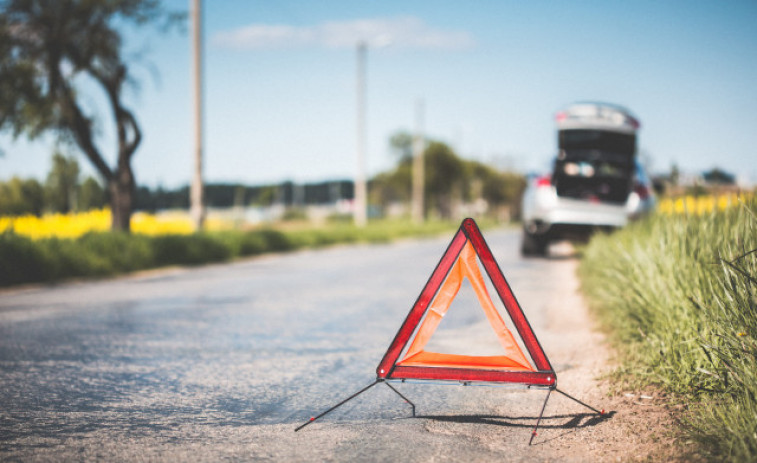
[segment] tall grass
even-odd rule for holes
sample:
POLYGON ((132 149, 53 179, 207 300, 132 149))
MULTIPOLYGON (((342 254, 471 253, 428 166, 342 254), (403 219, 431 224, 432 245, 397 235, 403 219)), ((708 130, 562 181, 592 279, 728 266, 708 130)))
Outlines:
POLYGON ((625 361, 617 376, 635 385, 655 384, 663 388, 686 405, 687 409, 682 418, 685 432, 701 444, 700 450, 710 459, 733 461, 757 461, 757 201, 752 199, 736 207, 704 214, 658 216, 632 225, 614 234, 596 237, 587 247, 580 269, 584 291, 603 322, 611 329, 612 337, 625 361))
POLYGON ((285 229, 262 229, 250 231, 221 231, 192 234, 165 234, 154 236, 136 233, 89 232, 76 238, 33 238, 8 231, 0 234, 0 287, 32 282, 49 282, 68 278, 105 276, 171 265, 196 265, 267 253, 326 246, 341 243, 370 242, 384 242, 403 237, 432 235, 455 228, 456 224, 448 222, 429 222, 423 225, 415 225, 406 221, 372 221, 367 228, 358 228, 350 224, 336 223, 319 227, 296 226, 285 229))

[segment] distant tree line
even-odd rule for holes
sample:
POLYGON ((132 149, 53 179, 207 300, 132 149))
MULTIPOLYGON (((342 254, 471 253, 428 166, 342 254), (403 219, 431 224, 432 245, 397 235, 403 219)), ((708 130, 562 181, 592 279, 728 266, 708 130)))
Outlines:
MULTIPOLYGON (((461 159, 446 143, 430 139, 425 150, 425 202, 426 214, 444 218, 454 218, 456 205, 484 200, 489 213, 507 208, 511 216, 517 217, 520 198, 525 185, 524 176, 511 172, 504 172, 477 161, 461 159)), ((53 156, 51 170, 44 183, 31 179, 13 178, 6 182, 0 182, 0 215, 42 214, 46 212, 66 213, 104 207, 109 204, 109 192, 98 179, 90 176, 82 181, 77 159, 57 152, 53 156)), ((331 204, 354 198, 354 185, 350 179, 301 184, 288 181, 277 184, 254 186, 221 183, 205 185, 205 204, 211 208, 220 208, 281 205, 294 208, 323 204, 331 204)), ((401 131, 390 139, 390 146, 398 158, 396 168, 374 176, 369 182, 370 205, 382 214, 390 205, 409 204, 411 196, 412 136, 401 131)), ((140 186, 135 190, 134 209, 151 212, 170 209, 189 209, 189 186, 171 189, 140 186)))
MULTIPOLYGON (((508 208, 512 215, 516 215, 521 196, 526 184, 524 176, 514 172, 505 172, 478 161, 463 159, 457 155, 451 147, 439 140, 427 140, 424 157, 425 182, 424 180, 425 213, 435 215, 441 218, 453 218, 455 205, 480 200, 485 200, 489 211, 495 211, 502 208, 508 208)), ((405 132, 398 132, 390 138, 390 147, 398 158, 397 166, 393 170, 380 174, 372 179, 369 190, 372 204, 385 206, 392 203, 409 203, 411 199, 412 157, 412 136, 405 132)))
MULTIPOLYGON (((280 204, 287 207, 334 203, 341 200, 352 200, 354 192, 352 180, 335 180, 326 182, 299 184, 289 181, 274 185, 252 186, 222 183, 205 185, 205 201, 207 206, 211 208, 220 208, 258 206, 270 206, 274 204, 280 204)), ((165 209, 189 209, 189 187, 185 186, 175 189, 138 187, 135 204, 137 210, 153 211, 165 209)))
POLYGON ((736 176, 718 167, 714 167, 700 174, 688 175, 683 175, 677 163, 672 163, 669 173, 658 174, 650 177, 656 194, 663 196, 668 195, 672 196, 687 195, 699 196, 703 195, 718 194, 724 191, 730 191, 739 190, 743 187, 738 185, 736 176))
MULTIPOLYGON (((43 183, 34 178, 26 179, 15 177, 5 182, 0 182, 0 215, 15 216, 28 214, 39 215, 46 213, 65 213, 102 208, 109 204, 109 194, 100 181, 90 176, 81 181, 79 165, 76 158, 56 152, 53 156, 51 171, 43 183)), ((289 181, 274 185, 248 186, 237 184, 206 184, 205 197, 207 206, 213 208, 282 205, 291 207, 334 203, 341 200, 351 200, 354 194, 352 181, 346 180, 299 184, 289 181)), ((135 210, 152 212, 169 209, 189 209, 189 187, 185 186, 173 189, 141 187, 136 188, 135 210)))
POLYGON ((75 158, 67 157, 57 151, 53 156, 52 168, 43 184, 34 178, 26 179, 15 177, 5 182, 0 182, 0 215, 23 215, 27 214, 40 215, 45 212, 54 213, 66 213, 104 207, 107 202, 107 195, 99 181, 90 176, 81 181, 79 166, 75 158))

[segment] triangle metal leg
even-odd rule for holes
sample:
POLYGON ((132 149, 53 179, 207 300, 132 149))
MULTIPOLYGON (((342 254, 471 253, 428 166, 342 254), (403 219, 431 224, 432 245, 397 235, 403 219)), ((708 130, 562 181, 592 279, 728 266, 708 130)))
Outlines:
POLYGON ((296 432, 320 418, 324 416, 334 410, 366 391, 377 384, 382 379, 376 379, 374 382, 357 392, 341 402, 318 415, 314 417, 311 417, 309 421, 297 427, 294 431, 296 432))
POLYGON ((540 414, 538 418, 530 439, 529 442, 529 446, 531 445, 534 438, 537 434, 538 427, 543 416, 548 401, 550 396, 553 389, 551 388, 550 388, 544 401, 540 414))
POLYGON ((539 416, 535 427, 532 433, 531 437, 529 441, 529 445, 531 445, 534 438, 537 434, 537 430, 544 413, 546 406, 548 400, 553 389, 554 390, 559 393, 581 405, 593 411, 601 416, 606 416, 605 410, 599 410, 564 392, 560 390, 556 388, 550 388, 548 393, 545 399, 541 412, 539 416))
POLYGON ((412 408, 412 416, 415 417, 416 415, 416 409, 415 404, 408 399, 390 384, 389 385, 389 381, 384 383, 392 390, 409 404, 412 408))
POLYGON ((599 410, 575 398, 560 390, 556 388, 555 387, 556 392, 557 392, 574 401, 587 408, 588 408, 593 411, 600 415, 605 415, 605 410, 599 410))

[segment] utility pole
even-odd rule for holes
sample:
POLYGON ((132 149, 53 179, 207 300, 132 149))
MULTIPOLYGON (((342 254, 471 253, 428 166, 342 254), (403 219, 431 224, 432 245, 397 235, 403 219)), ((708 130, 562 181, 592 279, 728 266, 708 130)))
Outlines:
POLYGON ((194 169, 190 195, 190 212, 196 231, 201 231, 205 217, 203 175, 203 115, 202 92, 202 9, 201 0, 191 0, 193 47, 193 80, 194 86, 193 90, 194 110, 194 169))
POLYGON ((424 111, 425 109, 423 100, 419 99, 416 103, 416 126, 412 146, 413 156, 412 179, 412 217, 414 222, 420 224, 424 222, 424 175, 424 155, 425 147, 424 124, 424 111))
POLYGON ((366 105, 365 101, 366 75, 366 62, 367 44, 363 40, 357 43, 357 121, 356 128, 357 132, 356 136, 357 142, 357 160, 354 195, 354 223, 359 227, 364 227, 367 223, 367 190, 365 169, 366 121, 366 105))

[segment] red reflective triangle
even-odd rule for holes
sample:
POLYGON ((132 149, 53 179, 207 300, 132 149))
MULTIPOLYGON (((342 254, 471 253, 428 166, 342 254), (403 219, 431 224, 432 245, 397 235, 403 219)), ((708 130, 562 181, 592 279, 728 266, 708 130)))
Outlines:
POLYGON ((556 375, 513 293, 474 220, 467 217, 463 222, 412 308, 377 368, 378 379, 414 379, 501 382, 518 383, 532 385, 553 386, 556 382, 556 375), (474 356, 425 352, 423 348, 457 293, 462 277, 467 277, 471 282, 481 305, 504 350, 503 355, 495 356, 474 356), (490 300, 474 257, 480 261, 530 356, 534 365, 527 361, 490 300), (409 343, 410 347, 402 359, 399 358, 409 343))

